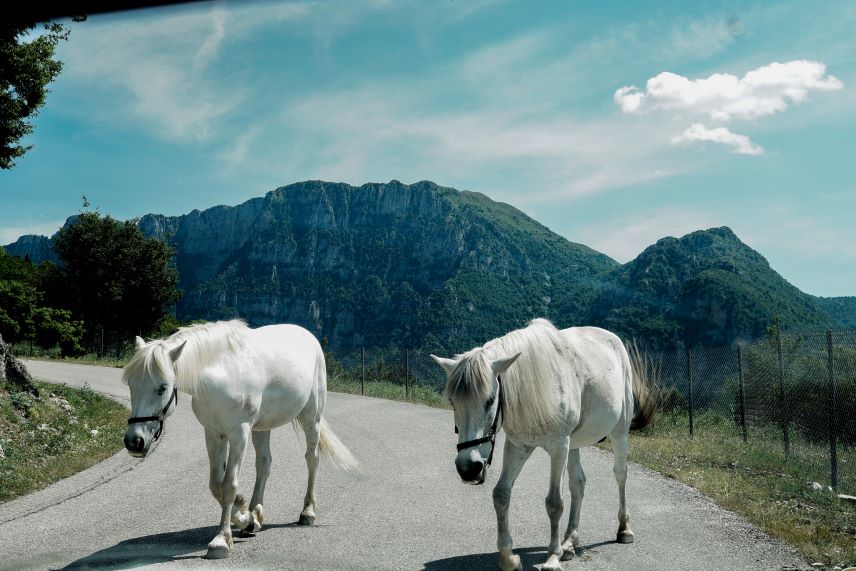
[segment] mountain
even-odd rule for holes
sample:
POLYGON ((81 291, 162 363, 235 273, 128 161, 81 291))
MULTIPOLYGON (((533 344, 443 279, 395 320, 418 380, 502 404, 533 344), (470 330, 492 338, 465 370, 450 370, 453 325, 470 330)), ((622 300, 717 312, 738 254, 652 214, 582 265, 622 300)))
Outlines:
MULTIPOLYGON (((397 181, 355 187, 341 183, 309 181, 283 187, 234 207, 219 206, 178 216, 147 215, 138 220, 142 232, 176 244, 180 286, 186 294, 177 306, 178 317, 186 320, 243 317, 253 325, 284 322, 300 323, 335 348, 391 345, 429 348, 436 351, 462 351, 525 324, 531 317, 546 316, 562 327, 587 324, 604 326, 624 336, 642 339, 651 347, 666 347, 680 343, 717 345, 760 336, 775 316, 785 331, 851 326, 856 322, 856 298, 815 298, 798 290, 773 270, 761 255, 741 242, 728 227, 701 230, 680 238, 663 238, 624 266, 584 245, 570 242, 512 207, 478 193, 456 190, 425 181, 408 186, 397 181)), ((47 237, 25 237, 5 249, 38 262, 52 254, 47 237)))
POLYGON ((458 191, 428 182, 351 185, 312 181, 286 186, 235 207, 220 206, 175 217, 148 215, 139 220, 140 229, 146 234, 172 240, 178 247, 177 261, 184 297, 178 306, 178 316, 185 319, 213 319, 240 316, 257 325, 281 322, 301 323, 335 347, 400 344, 462 350, 508 331, 539 315, 549 315, 566 324, 583 322, 602 276, 619 265, 611 258, 558 236, 509 205, 494 202, 482 194, 458 191))
POLYGON ((615 270, 607 277, 610 282, 594 304, 592 320, 606 327, 621 330, 627 335, 639 337, 656 346, 670 346, 681 340, 688 345, 730 345, 734 340, 760 337, 775 316, 784 330, 807 330, 830 327, 831 319, 814 298, 793 286, 772 269, 764 257, 740 241, 728 227, 693 232, 681 238, 663 238, 642 252, 637 258, 615 270))
POLYGON ((843 297, 833 297, 829 298, 821 297, 815 298, 817 303, 821 306, 832 319, 837 327, 849 328, 856 329, 856 296, 847 296, 843 297))
POLYGON ((13 243, 3 247, 8 254, 24 259, 28 258, 35 263, 39 263, 46 260, 54 262, 58 262, 58 257, 52 249, 52 242, 50 238, 38 235, 24 235, 19 238, 13 243))

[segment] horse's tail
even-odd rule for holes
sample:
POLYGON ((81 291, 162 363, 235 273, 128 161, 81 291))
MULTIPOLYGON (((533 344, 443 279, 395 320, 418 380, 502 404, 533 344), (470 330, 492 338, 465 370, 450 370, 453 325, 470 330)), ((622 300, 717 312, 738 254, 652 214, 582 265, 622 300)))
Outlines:
POLYGON ((320 425, 320 433, 319 446, 321 455, 332 463, 337 469, 346 471, 358 467, 359 463, 350 451, 339 439, 327 423, 325 419, 321 418, 319 423, 320 425))
POLYGON ((630 428, 632 430, 640 430, 650 425, 652 422, 659 404, 659 389, 657 381, 658 372, 649 356, 641 351, 635 342, 629 342, 627 346, 631 365, 632 387, 635 409, 630 428))

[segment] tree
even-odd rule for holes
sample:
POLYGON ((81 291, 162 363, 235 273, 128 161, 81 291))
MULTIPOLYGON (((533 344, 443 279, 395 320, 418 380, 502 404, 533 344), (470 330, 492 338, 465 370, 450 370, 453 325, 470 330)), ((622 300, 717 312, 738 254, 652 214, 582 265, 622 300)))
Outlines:
POLYGON ((155 330, 172 305, 180 299, 181 293, 177 288, 178 276, 173 259, 176 252, 171 246, 157 239, 147 238, 139 231, 136 220, 122 222, 96 212, 82 212, 74 223, 60 230, 55 240, 54 249, 62 263, 61 282, 50 287, 50 295, 55 296, 52 305, 69 308, 74 316, 84 322, 87 340, 92 344, 100 343, 102 331, 109 347, 118 354, 135 335, 148 333, 155 330))
POLYGON ((26 42, 27 35, 36 27, 32 24, 8 23, 0 27, 0 144, 0 168, 9 169, 15 165, 15 160, 25 154, 33 145, 23 146, 20 140, 34 130, 29 120, 36 115, 44 103, 48 91, 47 86, 59 75, 63 63, 54 58, 55 49, 59 41, 68 39, 69 29, 58 23, 45 23, 45 32, 26 42))

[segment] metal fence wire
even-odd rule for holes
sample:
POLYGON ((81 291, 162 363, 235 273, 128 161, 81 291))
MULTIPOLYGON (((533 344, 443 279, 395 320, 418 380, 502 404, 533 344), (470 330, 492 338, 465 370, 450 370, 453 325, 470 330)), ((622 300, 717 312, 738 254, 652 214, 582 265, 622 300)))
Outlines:
MULTIPOLYGON (((761 444, 787 462, 798 462, 806 479, 850 493, 856 492, 856 330, 771 336, 761 340, 724 347, 682 349, 649 353, 660 387, 660 421, 686 427, 686 436, 729 438, 749 444, 761 444)), ((446 379, 444 372, 425 351, 392 347, 327 351, 328 382, 331 389, 387 398, 440 402, 446 379)))

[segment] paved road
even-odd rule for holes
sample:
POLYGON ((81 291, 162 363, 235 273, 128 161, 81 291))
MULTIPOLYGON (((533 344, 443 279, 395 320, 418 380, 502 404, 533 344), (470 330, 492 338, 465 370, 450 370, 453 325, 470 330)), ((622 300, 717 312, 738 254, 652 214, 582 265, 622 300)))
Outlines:
MULTIPOLYGON (((460 483, 453 467, 455 437, 450 412, 420 406, 331 393, 326 416, 332 426, 362 462, 362 472, 342 473, 323 463, 319 473, 317 524, 308 528, 294 525, 300 510, 306 478, 302 441, 289 426, 275 431, 272 446, 274 462, 266 496, 267 527, 254 538, 238 538, 230 560, 204 561, 205 546, 215 533, 219 508, 207 490, 207 463, 202 429, 194 418, 186 397, 169 421, 158 448, 146 460, 133 460, 123 451, 99 465, 38 492, 0 506, 0 569, 169 568, 316 569, 346 570, 375 569, 415 570, 496 569, 495 522, 490 492, 499 472, 492 469, 485 486, 473 487, 460 483)), ((615 545, 617 498, 609 454, 591 448, 583 451, 583 462, 588 478, 581 528, 584 550, 566 569, 599 570, 781 569, 785 565, 809 568, 790 548, 774 541, 692 489, 633 464, 628 479, 629 505, 637 542, 631 545, 615 545)), ((517 551, 529 570, 545 560, 548 526, 543 500, 548 480, 546 453, 535 452, 514 489, 510 517, 517 551)), ((84 383, 127 402, 127 390, 121 383, 119 369, 37 362, 26 363, 36 378, 78 386, 84 383)), ((249 496, 254 476, 252 450, 245 460, 241 487, 249 496)))

